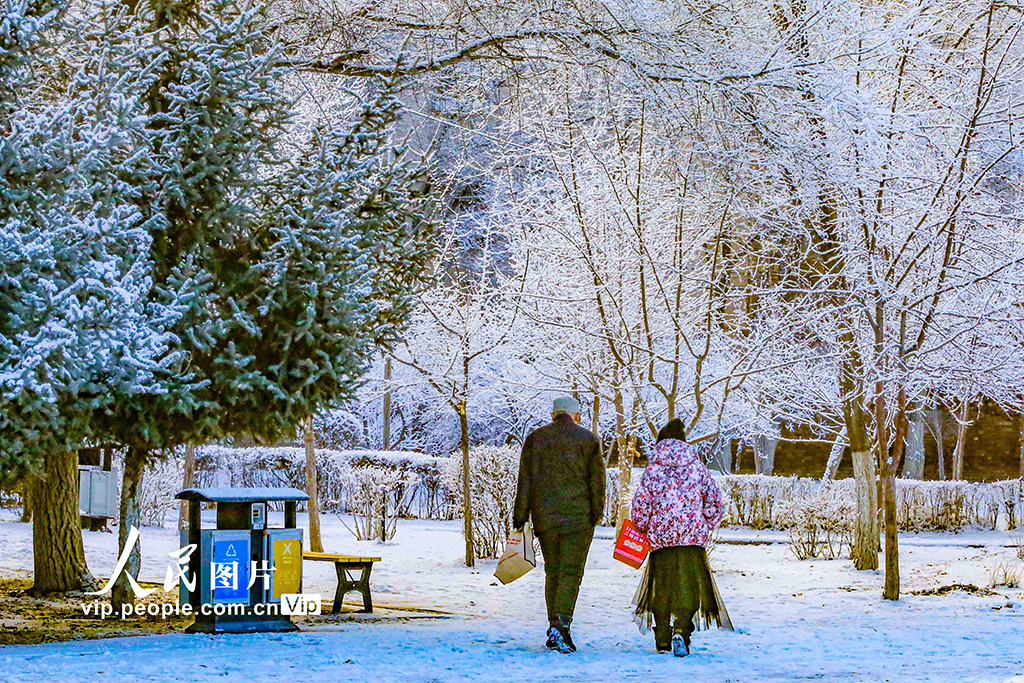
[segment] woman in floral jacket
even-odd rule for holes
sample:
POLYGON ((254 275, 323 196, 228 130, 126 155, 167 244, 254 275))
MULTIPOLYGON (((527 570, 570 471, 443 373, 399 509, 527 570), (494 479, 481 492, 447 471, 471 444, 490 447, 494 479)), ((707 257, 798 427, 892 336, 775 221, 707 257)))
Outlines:
POLYGON ((708 469, 700 460, 694 447, 686 443, 683 423, 675 418, 659 431, 656 447, 632 501, 631 520, 650 540, 652 549, 644 576, 636 596, 636 615, 643 631, 649 629, 653 619, 657 652, 673 651, 677 657, 689 654, 690 635, 699 626, 707 628, 713 619, 720 627, 731 628, 727 613, 718 596, 708 564, 705 546, 724 516, 722 496, 708 469))

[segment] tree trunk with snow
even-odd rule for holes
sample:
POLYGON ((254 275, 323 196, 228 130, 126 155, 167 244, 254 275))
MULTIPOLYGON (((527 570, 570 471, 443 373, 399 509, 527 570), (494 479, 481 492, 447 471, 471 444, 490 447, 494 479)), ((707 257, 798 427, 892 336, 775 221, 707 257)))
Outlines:
POLYGON ((857 516, 854 532, 854 545, 852 553, 855 568, 863 570, 873 570, 878 568, 878 552, 879 540, 877 520, 878 503, 874 455, 866 445, 864 450, 856 450, 851 453, 853 463, 857 505, 857 516))
POLYGON ((844 426, 834 440, 819 487, 823 487, 830 481, 834 480, 843 455, 845 451, 846 444, 846 428, 844 426))
POLYGON ((755 473, 769 476, 773 474, 775 454, 779 440, 775 438, 763 435, 758 435, 754 441, 755 473))
POLYGON ((952 479, 958 481, 963 479, 963 464, 967 430, 969 425, 970 403, 966 398, 961 405, 957 429, 957 438, 953 456, 953 466, 952 479))
POLYGON ((84 554, 79 509, 77 454, 73 451, 49 454, 45 457, 43 475, 34 479, 34 490, 31 497, 33 512, 33 546, 34 580, 32 592, 37 594, 74 591, 93 587, 94 581, 88 570, 84 554))
POLYGON ((924 435, 925 427, 923 410, 919 408, 913 410, 908 417, 908 423, 905 444, 905 452, 902 477, 908 479, 923 480, 925 462, 924 435))
POLYGON ((935 440, 936 448, 938 475, 939 481, 947 479, 944 453, 944 442, 941 417, 940 411, 936 409, 928 411, 928 422, 929 428, 935 440))
POLYGON ((840 364, 840 383, 845 426, 853 464, 857 507, 857 513, 854 529, 854 540, 851 554, 855 568, 859 570, 873 570, 878 568, 879 531, 878 526, 878 496, 875 464, 867 432, 867 414, 864 408, 860 381, 861 359, 855 343, 850 321, 842 319, 841 339, 845 348, 843 358, 840 364))
MULTIPOLYGON (((143 448, 133 446, 128 448, 123 464, 122 484, 119 508, 118 543, 118 558, 123 553, 132 526, 140 527, 140 493, 148 450, 143 448)), ((141 539, 130 551, 127 563, 114 582, 111 594, 111 603, 116 614, 120 612, 123 605, 134 604, 135 597, 127 579, 126 573, 137 578, 141 564, 141 539)))
POLYGON ((307 507, 309 522, 310 547, 313 552, 324 552, 323 547, 320 526, 319 504, 318 497, 318 483, 315 454, 313 424, 313 419, 311 415, 304 420, 305 471, 306 475, 306 491, 309 498, 307 507))
MULTIPOLYGON (((724 474, 730 474, 733 468, 732 445, 732 440, 720 434, 712 443, 710 447, 710 456, 707 464, 710 469, 717 470, 724 474)), ((756 449, 755 451, 755 464, 757 460, 756 449)))
POLYGON ((851 553, 855 568, 859 570, 874 570, 878 568, 879 533, 878 522, 878 494, 875 457, 872 452, 867 432, 866 415, 859 397, 853 398, 848 394, 844 401, 844 411, 846 415, 847 432, 854 472, 857 512, 854 529, 854 541, 851 553))

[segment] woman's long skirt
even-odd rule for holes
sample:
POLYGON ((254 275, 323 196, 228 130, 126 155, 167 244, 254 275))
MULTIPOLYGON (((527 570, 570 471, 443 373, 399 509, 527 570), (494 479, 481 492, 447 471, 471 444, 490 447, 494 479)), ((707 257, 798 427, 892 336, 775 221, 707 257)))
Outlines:
POLYGON ((686 623, 693 624, 686 630, 708 629, 714 621, 718 627, 733 631, 733 627, 710 570, 705 549, 700 546, 683 546, 658 549, 650 553, 647 565, 633 601, 636 608, 634 620, 645 634, 657 623, 660 630, 668 629, 670 618, 676 630, 683 630, 686 623))

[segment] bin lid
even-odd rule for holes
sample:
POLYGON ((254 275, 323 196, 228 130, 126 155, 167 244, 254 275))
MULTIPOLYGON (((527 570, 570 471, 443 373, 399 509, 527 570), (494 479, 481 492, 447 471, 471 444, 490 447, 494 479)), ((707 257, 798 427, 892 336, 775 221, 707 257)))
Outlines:
POLYGON ((309 497, 306 492, 295 488, 285 487, 212 487, 208 488, 190 488, 179 491, 174 498, 182 500, 219 503, 224 502, 241 503, 271 501, 306 501, 309 497))

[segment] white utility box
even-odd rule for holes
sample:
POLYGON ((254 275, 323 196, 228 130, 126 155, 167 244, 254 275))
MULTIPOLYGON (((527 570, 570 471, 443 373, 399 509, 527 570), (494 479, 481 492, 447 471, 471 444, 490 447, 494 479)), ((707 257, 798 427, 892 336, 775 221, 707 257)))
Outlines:
POLYGON ((118 510, 117 469, 105 470, 97 466, 79 465, 79 501, 80 515, 85 516, 103 518, 115 518, 118 510))

